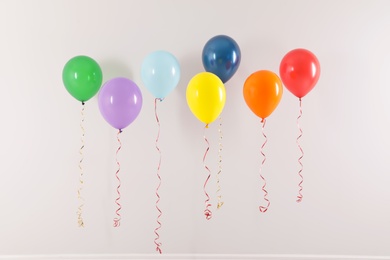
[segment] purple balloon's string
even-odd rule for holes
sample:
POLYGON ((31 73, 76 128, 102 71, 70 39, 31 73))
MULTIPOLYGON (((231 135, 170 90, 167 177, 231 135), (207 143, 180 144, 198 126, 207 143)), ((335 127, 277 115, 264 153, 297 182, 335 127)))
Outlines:
POLYGON ((211 176, 211 172, 210 170, 205 163, 205 160, 208 152, 210 148, 209 142, 205 135, 206 129, 207 127, 208 129, 208 124, 206 124, 204 128, 204 139, 207 144, 207 147, 203 157, 203 161, 204 167, 208 172, 208 176, 204 184, 203 189, 206 196, 205 205, 206 207, 204 211, 204 214, 207 220, 210 220, 212 217, 212 213, 210 209, 208 208, 212 206, 210 202, 210 197, 207 192, 206 189, 207 184, 211 176))
POLYGON ((115 213, 116 213, 117 217, 114 218, 114 222, 113 226, 115 227, 119 227, 120 225, 121 216, 119 212, 121 209, 122 208, 120 202, 119 204, 120 197, 121 199, 121 194, 119 190, 121 186, 121 181, 118 175, 118 174, 120 171, 120 164, 118 160, 118 153, 120 150, 122 146, 122 144, 119 137, 120 133, 122 133, 122 130, 119 130, 117 134, 117 140, 119 144, 119 146, 116 152, 116 162, 118 166, 118 168, 115 175, 116 175, 116 179, 118 180, 117 192, 118 196, 115 201, 115 202, 118 206, 118 208, 115 213))
POLYGON ((302 173, 303 169, 303 165, 301 161, 302 157, 303 159, 304 154, 303 150, 299 142, 299 140, 302 136, 303 132, 300 126, 299 121, 299 120, 302 116, 302 101, 300 97, 299 102, 299 115, 297 118, 297 125, 300 133, 296 140, 296 142, 300 151, 301 151, 301 155, 298 160, 299 163, 301 167, 298 173, 298 176, 299 174, 301 180, 298 185, 299 189, 299 190, 296 202, 301 202, 303 198, 302 192, 303 188, 302 183, 303 185, 303 177, 302 173))
POLYGON ((217 205, 217 209, 219 209, 223 206, 224 202, 222 200, 222 196, 220 193, 221 188, 220 183, 220 175, 222 171, 222 148, 223 150, 222 141, 223 137, 222 128, 222 117, 219 117, 219 125, 218 129, 219 135, 219 140, 218 159, 219 157, 218 163, 218 167, 219 169, 217 175, 216 174, 217 180, 217 192, 216 190, 218 202, 217 205))
POLYGON ((261 147, 260 151, 263 157, 263 161, 262 161, 259 172, 260 173, 260 177, 264 182, 262 189, 264 193, 264 199, 267 203, 267 206, 259 206, 259 208, 260 212, 265 213, 268 209, 270 205, 270 202, 267 197, 268 193, 266 189, 265 190, 266 185, 266 181, 262 174, 262 169, 265 163, 266 159, 266 157, 263 151, 264 148, 268 140, 267 141, 267 137, 264 132, 264 128, 266 123, 266 119, 262 119, 261 124, 262 122, 262 135, 264 136, 265 140, 261 147))
POLYGON ((158 206, 159 200, 160 202, 160 197, 158 192, 161 185, 161 177, 159 173, 161 165, 161 157, 162 159, 161 151, 158 145, 159 138, 160 134, 160 123, 157 112, 157 100, 161 101, 163 100, 159 98, 155 98, 154 106, 155 110, 155 115, 156 121, 158 125, 158 131, 157 136, 155 142, 155 147, 159 154, 159 160, 157 168, 157 175, 159 182, 155 193, 157 197, 156 206, 156 208, 159 213, 157 217, 157 222, 158 226, 155 228, 154 232, 156 236, 157 237, 153 240, 156 246, 156 251, 157 251, 161 254, 162 254, 162 250, 161 248, 162 244, 163 243, 159 242, 160 236, 158 232, 162 225, 160 221, 160 217, 162 216, 162 212, 158 206))
POLYGON ((79 150, 80 157, 79 166, 80 171, 79 180, 79 187, 77 191, 78 199, 80 204, 79 204, 77 212, 78 222, 79 227, 84 227, 84 222, 82 216, 83 211, 82 211, 84 204, 84 199, 81 195, 81 190, 82 192, 84 182, 83 179, 84 172, 83 169, 83 162, 84 158, 83 151, 85 144, 85 139, 84 141, 85 134, 84 123, 85 117, 84 113, 85 109, 85 104, 86 103, 82 102, 81 117, 80 127, 82 132, 81 139, 81 146, 79 150))

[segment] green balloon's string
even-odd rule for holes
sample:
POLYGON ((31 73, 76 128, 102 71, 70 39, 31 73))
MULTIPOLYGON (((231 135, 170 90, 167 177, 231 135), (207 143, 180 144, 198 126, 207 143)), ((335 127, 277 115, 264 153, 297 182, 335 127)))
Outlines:
POLYGON ((80 127, 82 132, 81 139, 81 146, 79 152, 80 156, 79 167, 80 171, 79 180, 79 187, 77 191, 78 198, 79 202, 80 203, 77 211, 78 223, 79 227, 84 227, 84 222, 82 216, 83 211, 82 211, 84 204, 84 199, 81 195, 81 192, 83 188, 84 182, 83 177, 84 173, 83 168, 83 162, 84 158, 83 151, 85 145, 85 141, 84 139, 85 135, 84 122, 85 118, 84 114, 85 108, 85 104, 86 103, 82 102, 81 116, 81 120, 80 127))

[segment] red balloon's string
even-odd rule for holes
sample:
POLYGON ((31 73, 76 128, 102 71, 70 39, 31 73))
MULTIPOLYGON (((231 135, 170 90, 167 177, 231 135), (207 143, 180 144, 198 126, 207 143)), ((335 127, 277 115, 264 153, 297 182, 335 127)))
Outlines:
POLYGON ((160 202, 160 197, 158 192, 161 185, 161 177, 159 173, 161 165, 161 158, 162 158, 160 149, 159 148, 158 144, 160 133, 160 124, 157 112, 157 100, 162 101, 162 99, 160 99, 156 98, 154 103, 155 107, 155 115, 156 121, 158 125, 158 131, 155 143, 156 150, 158 151, 159 155, 159 160, 157 168, 157 175, 159 182, 155 193, 157 197, 156 206, 156 208, 159 213, 157 217, 157 223, 159 225, 155 228, 154 232, 156 236, 157 237, 153 240, 156 246, 156 251, 157 251, 161 254, 162 254, 162 250, 161 248, 162 244, 159 240, 160 236, 158 232, 162 225, 160 221, 160 217, 162 216, 162 212, 158 206, 159 200, 160 202))
POLYGON ((210 170, 205 163, 205 160, 208 152, 210 148, 209 142, 205 135, 206 129, 207 127, 208 129, 208 124, 206 124, 206 125, 204 128, 204 139, 207 144, 207 147, 203 157, 203 161, 204 167, 208 172, 208 176, 205 182, 203 187, 205 195, 206 195, 205 205, 206 207, 204 211, 204 214, 207 220, 210 220, 212 217, 212 213, 210 209, 208 208, 212 206, 210 202, 210 197, 207 192, 206 189, 207 184, 211 176, 211 172, 210 170))
POLYGON ((299 120, 302 116, 302 101, 300 97, 299 102, 299 106, 300 104, 299 111, 299 115, 297 118, 297 125, 300 133, 296 140, 296 142, 300 151, 301 151, 301 155, 298 160, 299 163, 301 167, 298 173, 299 176, 301 180, 298 185, 299 189, 299 190, 296 202, 301 202, 303 198, 302 192, 303 188, 302 183, 303 185, 303 181, 304 181, 302 173, 303 169, 303 165, 301 161, 302 157, 303 159, 304 154, 303 150, 300 144, 299 145, 299 140, 302 136, 303 132, 300 126, 299 121, 299 120))
POLYGON ((85 141, 84 139, 85 135, 84 122, 85 117, 84 114, 85 108, 85 104, 86 103, 82 102, 81 117, 80 127, 82 132, 81 141, 81 146, 79 152, 80 156, 79 167, 80 171, 79 180, 79 187, 77 191, 78 199, 80 204, 79 205, 77 212, 78 219, 78 223, 79 227, 84 227, 84 222, 82 216, 84 203, 84 199, 81 195, 81 190, 82 192, 84 182, 83 179, 84 172, 83 169, 83 162, 84 158, 83 151, 85 145, 85 141))
POLYGON ((270 202, 267 197, 268 193, 266 189, 265 190, 266 185, 266 181, 262 174, 262 169, 265 163, 266 159, 266 157, 263 151, 264 148, 267 142, 267 137, 264 132, 264 128, 266 123, 266 119, 262 119, 262 134, 265 139, 265 140, 261 147, 260 151, 263 157, 263 161, 262 161, 259 172, 260 173, 260 177, 264 182, 263 187, 262 185, 262 190, 264 193, 264 199, 267 203, 267 206, 259 206, 259 208, 260 212, 265 213, 268 209, 270 205, 270 202))
POLYGON ((120 171, 120 164, 118 160, 118 153, 120 150, 122 146, 122 144, 119 138, 119 134, 123 131, 119 130, 117 136, 117 140, 119 144, 119 146, 116 152, 116 162, 118 166, 118 168, 115 175, 116 175, 116 179, 118 180, 117 192, 118 196, 115 202, 118 206, 118 210, 117 208, 116 213, 117 217, 114 218, 114 222, 113 226, 115 227, 119 227, 120 225, 121 216, 119 212, 121 209, 122 208, 120 202, 119 204, 120 197, 121 199, 121 194, 119 190, 121 186, 121 181, 118 175, 118 174, 120 171))

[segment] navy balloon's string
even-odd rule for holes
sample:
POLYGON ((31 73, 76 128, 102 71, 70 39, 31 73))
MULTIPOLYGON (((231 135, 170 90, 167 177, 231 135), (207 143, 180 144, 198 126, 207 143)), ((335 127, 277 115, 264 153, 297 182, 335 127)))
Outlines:
POLYGON ((220 190, 221 190, 220 181, 220 175, 222 172, 222 148, 223 150, 222 141, 223 137, 222 128, 222 117, 219 117, 219 125, 218 129, 219 135, 219 140, 218 159, 219 157, 218 164, 218 172, 216 176, 217 180, 217 192, 216 190, 218 202, 217 205, 217 209, 219 209, 223 206, 224 202, 222 200, 222 196, 220 190))
POLYGON ((299 115, 297 118, 297 125, 300 133, 296 140, 296 142, 301 153, 301 155, 298 160, 299 163, 301 168, 300 169, 298 173, 299 176, 301 180, 298 185, 299 189, 298 195, 296 200, 298 203, 302 201, 303 197, 302 193, 303 187, 302 185, 304 180, 303 177, 302 173, 303 169, 303 165, 301 161, 304 155, 303 149, 302 148, 299 142, 299 140, 302 136, 303 132, 300 126, 299 121, 299 120, 302 116, 302 101, 300 97, 299 102, 299 115))
POLYGON ((264 148, 267 142, 267 137, 264 132, 266 121, 265 119, 262 119, 262 134, 265 139, 265 140, 261 147, 260 151, 263 157, 263 160, 260 167, 259 174, 260 172, 260 177, 264 182, 263 187, 262 185, 262 190, 264 193, 264 199, 267 203, 267 205, 265 206, 259 206, 259 208, 260 212, 265 213, 268 209, 270 205, 270 202, 267 197, 268 193, 266 189, 266 181, 262 174, 262 169, 265 163, 266 159, 266 157, 263 151, 264 148))
POLYGON ((154 104, 156 121, 158 125, 158 131, 157 136, 155 142, 155 147, 159 154, 159 160, 157 168, 157 175, 159 182, 155 193, 157 197, 156 206, 157 212, 158 210, 157 222, 157 226, 154 231, 156 237, 154 240, 154 242, 156 246, 156 251, 162 254, 162 250, 161 248, 162 244, 163 243, 159 242, 160 236, 158 232, 162 225, 160 221, 161 215, 162 217, 162 212, 159 207, 158 205, 160 200, 160 197, 158 192, 161 185, 161 177, 159 173, 161 165, 161 161, 162 157, 160 148, 159 148, 158 144, 160 133, 160 122, 158 117, 157 108, 157 100, 162 101, 162 99, 156 98, 154 104))
POLYGON ((207 184, 211 176, 211 172, 210 170, 205 163, 205 160, 208 152, 210 148, 209 142, 205 134, 207 127, 208 129, 208 124, 206 124, 204 128, 204 139, 207 145, 207 147, 203 157, 203 161, 204 167, 208 173, 208 177, 207 177, 203 187, 204 192, 206 196, 204 214, 206 218, 206 220, 210 220, 212 217, 212 213, 210 209, 208 208, 212 206, 210 202, 210 197, 207 192, 206 189, 207 184))
POLYGON ((80 127, 82 132, 81 139, 81 146, 79 150, 80 157, 79 166, 80 171, 79 180, 79 187, 77 191, 78 201, 79 199, 79 204, 77 212, 78 222, 79 227, 84 227, 84 222, 82 216, 84 203, 84 199, 81 195, 81 190, 82 192, 84 182, 83 179, 84 172, 83 169, 83 162, 84 158, 83 151, 85 144, 85 139, 84 141, 85 134, 84 123, 85 117, 84 113, 85 109, 85 104, 86 103, 82 102, 81 117, 80 127))
POLYGON ((122 146, 119 136, 122 131, 120 129, 117 134, 117 140, 119 144, 118 148, 116 152, 116 162, 118 166, 118 168, 115 175, 116 175, 116 179, 118 180, 117 192, 118 196, 115 201, 118 207, 115 213, 116 213, 117 217, 114 218, 114 222, 113 226, 115 227, 119 227, 120 226, 121 214, 118 212, 120 211, 122 207, 119 201, 121 197, 120 189, 121 185, 121 181, 118 174, 120 171, 120 164, 118 160, 118 153, 120 150, 122 146))

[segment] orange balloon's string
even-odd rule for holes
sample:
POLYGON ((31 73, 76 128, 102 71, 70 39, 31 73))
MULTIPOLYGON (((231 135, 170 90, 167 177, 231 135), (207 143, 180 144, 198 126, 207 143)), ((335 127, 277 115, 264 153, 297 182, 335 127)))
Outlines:
POLYGON ((85 109, 85 104, 86 103, 82 102, 81 117, 80 127, 82 132, 81 139, 81 146, 79 150, 80 157, 79 166, 80 171, 79 180, 79 187, 77 191, 78 198, 79 202, 79 205, 77 211, 78 223, 79 227, 84 227, 84 222, 82 216, 84 203, 84 199, 81 195, 81 190, 82 192, 84 182, 83 179, 84 172, 83 169, 83 162, 84 158, 83 151, 85 144, 85 138, 84 140, 85 134, 84 123, 85 117, 84 113, 85 109))
POLYGON ((301 167, 298 173, 299 176, 301 180, 298 185, 299 189, 299 190, 296 202, 301 202, 303 198, 302 192, 303 188, 303 186, 302 185, 304 180, 303 177, 302 173, 303 169, 303 165, 301 161, 302 157, 303 159, 304 154, 303 150, 299 142, 299 140, 302 136, 303 132, 300 126, 299 121, 299 120, 302 116, 302 101, 300 97, 299 102, 299 115, 297 118, 297 125, 300 133, 296 140, 296 142, 300 151, 301 151, 301 155, 298 160, 299 163, 301 167))
POLYGON ((208 208, 212 206, 210 202, 210 197, 207 192, 206 189, 207 184, 211 176, 211 172, 210 170, 205 163, 205 160, 208 152, 210 148, 209 142, 205 134, 207 127, 208 129, 208 124, 206 124, 204 128, 204 139, 207 145, 207 147, 203 157, 203 161, 204 167, 208 172, 208 177, 207 177, 203 187, 204 192, 206 196, 204 214, 206 218, 206 220, 210 220, 212 217, 212 213, 210 209, 208 208))
POLYGON ((121 186, 121 181, 118 174, 120 171, 120 164, 118 160, 118 153, 120 150, 122 146, 119 136, 122 131, 123 130, 119 130, 117 134, 117 140, 119 144, 118 148, 116 152, 116 162, 118 166, 118 168, 115 175, 116 175, 116 179, 118 180, 117 192, 118 196, 115 201, 118 207, 115 213, 116 213, 117 217, 114 218, 114 222, 113 226, 115 227, 119 227, 120 225, 121 215, 119 212, 121 209, 122 208, 120 202, 119 204, 120 197, 121 199, 121 194, 119 190, 121 186))
POLYGON ((262 185, 262 190, 264 193, 264 199, 267 203, 267 206, 259 206, 259 208, 260 212, 265 213, 268 209, 270 205, 270 202, 267 197, 268 193, 266 189, 266 181, 262 174, 262 169, 265 163, 266 159, 266 157, 263 151, 264 148, 268 140, 267 141, 267 136, 265 135, 264 130, 266 122, 266 119, 262 119, 262 134, 265 139, 265 140, 261 147, 260 151, 263 157, 259 172, 260 173, 260 177, 264 182, 263 187, 262 185))
POLYGON ((223 206, 224 202, 222 200, 222 196, 220 192, 221 188, 220 183, 220 175, 222 171, 222 148, 223 150, 222 141, 223 137, 222 130, 222 117, 219 117, 219 121, 220 121, 218 129, 219 135, 219 140, 218 159, 219 157, 218 163, 218 167, 219 169, 217 175, 216 174, 217 180, 217 197, 218 201, 217 205, 217 209, 219 209, 223 206))
POLYGON ((162 250, 161 248, 162 244, 163 243, 159 242, 160 236, 158 232, 162 225, 160 221, 160 217, 162 216, 162 212, 159 207, 158 204, 160 200, 160 197, 158 192, 161 185, 161 177, 159 173, 161 165, 161 157, 162 159, 161 151, 158 145, 159 138, 160 134, 160 123, 157 112, 157 100, 162 101, 162 99, 156 98, 154 104, 156 121, 158 125, 158 131, 157 136, 155 142, 155 147, 159 154, 159 160, 157 168, 157 176, 159 181, 158 185, 156 189, 156 193, 157 199, 156 204, 156 208, 158 212, 157 221, 158 226, 155 228, 154 232, 156 236, 157 237, 153 240, 156 246, 156 251, 157 251, 161 254, 162 254, 162 250))

